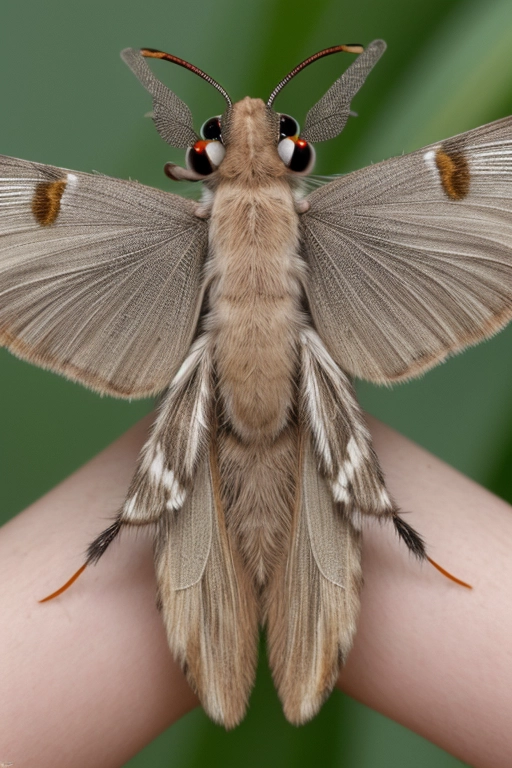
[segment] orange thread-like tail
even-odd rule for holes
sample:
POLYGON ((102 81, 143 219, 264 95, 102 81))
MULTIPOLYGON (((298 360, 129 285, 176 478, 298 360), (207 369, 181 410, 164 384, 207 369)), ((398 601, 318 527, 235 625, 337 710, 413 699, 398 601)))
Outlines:
POLYGON ((79 577, 84 571, 87 566, 87 563, 84 563, 72 577, 62 586, 57 590, 44 598, 37 602, 43 603, 47 601, 51 600, 59 596, 71 586, 79 577))
POLYGON ((469 584, 459 579, 451 574, 437 563, 431 558, 428 555, 426 559, 427 559, 431 565, 435 567, 439 572, 447 578, 460 585, 468 589, 473 589, 472 585, 469 584))

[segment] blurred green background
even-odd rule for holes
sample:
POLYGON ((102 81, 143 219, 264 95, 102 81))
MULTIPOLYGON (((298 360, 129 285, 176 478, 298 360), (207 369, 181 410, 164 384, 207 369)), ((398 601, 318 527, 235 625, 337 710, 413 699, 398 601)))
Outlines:
MULTIPOLYGON (((0 152, 84 171, 94 170, 171 189, 161 170, 166 160, 182 161, 182 153, 172 151, 160 140, 151 122, 142 116, 150 109, 150 99, 118 57, 123 46, 148 46, 170 51, 195 63, 221 82, 235 99, 247 94, 266 97, 279 79, 303 58, 324 47, 342 42, 367 42, 382 36, 390 48, 353 104, 360 117, 351 120, 340 138, 318 147, 317 173, 346 172, 457 133, 512 113, 512 3, 508 0, 334 0, 268 0, 207 2, 182 0, 90 0, 84 4, 62 0, 3 0, 0 35, 0 152)), ((126 768, 191 768, 195 766, 342 766, 346 768, 451 767, 461 763, 422 739, 336 692, 312 724, 297 730, 284 722, 263 661, 247 720, 230 735, 209 723, 200 711, 191 713, 130 761, 126 768)), ((425 378, 387 391, 361 384, 359 390, 365 408, 478 481, 512 501, 512 328, 429 373, 425 378)), ((0 350, 0 424, 1 520, 7 520, 92 456, 150 409, 151 402, 127 403, 99 397, 71 383, 19 361, 0 350)), ((301 119, 351 59, 342 56, 325 59, 303 73, 280 95, 277 108, 301 119)), ((191 107, 198 125, 222 109, 222 98, 197 77, 158 61, 153 68, 191 107)))

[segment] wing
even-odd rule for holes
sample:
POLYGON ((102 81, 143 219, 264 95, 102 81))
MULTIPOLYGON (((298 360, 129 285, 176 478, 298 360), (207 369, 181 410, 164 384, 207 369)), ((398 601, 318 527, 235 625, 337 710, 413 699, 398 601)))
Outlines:
POLYGON ((292 533, 287 556, 277 569, 267 595, 267 621, 269 660, 275 682, 287 719, 298 726, 314 716, 335 685, 341 666, 351 648, 359 609, 359 594, 362 581, 361 566, 360 534, 348 519, 342 516, 333 499, 328 482, 319 473, 311 445, 311 438, 305 430, 302 436, 300 487, 292 525, 292 533))
POLYGON ((346 371, 358 377, 381 383, 413 377, 441 361, 445 356, 496 332, 512 318, 512 116, 407 155, 392 159, 332 181, 309 195, 311 209, 301 217, 303 230, 303 254, 309 265, 308 300, 316 328, 337 363, 346 371))
POLYGON ((193 488, 179 515, 162 517, 156 551, 156 569, 160 603, 169 643, 174 656, 182 666, 192 687, 196 691, 207 714, 215 721, 229 728, 236 726, 244 716, 248 697, 254 681, 258 637, 256 599, 241 562, 227 532, 220 498, 215 458, 207 458, 198 468, 193 488), (192 583, 189 560, 196 553, 197 537, 191 537, 201 529, 210 531, 209 555, 200 578, 192 583))
POLYGON ((181 363, 193 338, 201 303, 202 271, 207 249, 207 225, 193 214, 194 202, 136 183, 87 174, 0 156, 0 342, 18 356, 67 376, 103 393, 124 397, 144 397, 165 389, 181 363))

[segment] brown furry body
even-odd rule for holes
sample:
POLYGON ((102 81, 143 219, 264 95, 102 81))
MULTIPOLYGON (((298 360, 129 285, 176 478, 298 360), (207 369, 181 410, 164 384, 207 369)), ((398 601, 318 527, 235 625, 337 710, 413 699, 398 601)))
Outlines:
POLYGON ((230 131, 242 138, 227 156, 219 169, 219 181, 211 214, 211 272, 213 280, 210 292, 210 324, 215 340, 215 359, 223 421, 230 428, 221 430, 219 437, 219 459, 228 528, 243 556, 251 578, 261 585, 268 579, 277 561, 283 558, 293 504, 296 469, 296 438, 287 425, 294 406, 294 383, 297 371, 298 334, 301 323, 299 304, 302 264, 298 257, 298 220, 290 187, 283 172, 283 164, 276 152, 262 102, 247 98, 234 109, 230 131))

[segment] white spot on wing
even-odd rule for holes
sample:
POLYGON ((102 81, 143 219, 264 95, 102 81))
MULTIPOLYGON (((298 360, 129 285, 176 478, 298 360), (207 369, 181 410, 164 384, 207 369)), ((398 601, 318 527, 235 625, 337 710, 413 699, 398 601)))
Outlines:
POLYGON ((353 467, 352 474, 361 465, 363 457, 362 453, 354 438, 355 437, 351 437, 348 443, 347 448, 348 460, 353 467))
POLYGON ((351 515, 350 520, 355 529, 362 532, 363 526, 363 522, 364 518, 360 510, 356 509, 351 511, 351 515))
POLYGON ((188 355, 182 364, 171 383, 171 389, 175 389, 186 381, 189 376, 193 373, 205 351, 210 339, 209 334, 205 333, 194 342, 188 355))
POLYGON ((392 509, 393 504, 392 506, 391 500, 385 488, 381 488, 379 494, 379 499, 380 503, 384 509, 392 509))
POLYGON ((438 171, 435 159, 436 154, 435 150, 429 150, 423 154, 423 158, 426 164, 429 169, 434 171, 438 176, 438 171))
POLYGON ((149 470, 149 474, 151 478, 155 483, 155 484, 159 484, 162 478, 165 469, 164 465, 164 461, 163 452, 159 442, 156 446, 154 457, 151 463, 149 470))
POLYGON ((170 511, 176 511, 182 507, 186 497, 186 493, 184 489, 180 487, 176 481, 175 486, 172 493, 169 497, 166 504, 166 508, 170 511))
POLYGON ((310 414, 310 421, 312 430, 314 434, 317 449, 321 455, 328 472, 332 471, 332 457, 327 433, 324 422, 324 415, 322 412, 322 405, 319 392, 318 385, 312 366, 309 359, 309 349, 308 356, 305 360, 304 380, 307 397, 307 404, 310 414))
POLYGON ((199 394, 197 398, 191 415, 189 439, 187 445, 184 463, 189 474, 192 474, 198 451, 201 437, 207 428, 205 413, 206 406, 209 396, 209 389, 205 375, 203 376, 201 383, 199 394))
POLYGON ((183 504, 185 497, 185 491, 181 486, 176 477, 172 469, 168 469, 165 465, 165 461, 163 451, 160 443, 157 443, 154 456, 149 468, 149 476, 155 485, 161 485, 167 492, 168 496, 166 504, 167 509, 171 511, 179 509, 183 504))
POLYGON ((337 502, 347 504, 350 500, 350 495, 344 483, 339 480, 339 474, 337 480, 332 483, 332 489, 334 500, 337 502))

